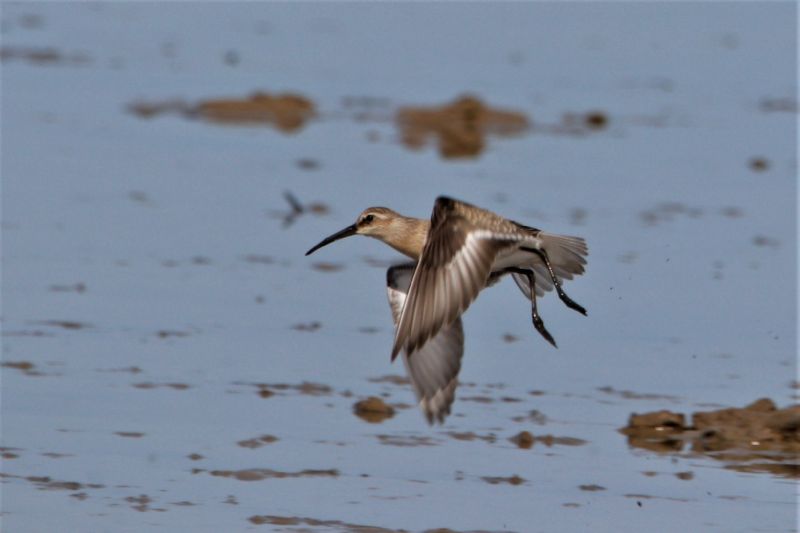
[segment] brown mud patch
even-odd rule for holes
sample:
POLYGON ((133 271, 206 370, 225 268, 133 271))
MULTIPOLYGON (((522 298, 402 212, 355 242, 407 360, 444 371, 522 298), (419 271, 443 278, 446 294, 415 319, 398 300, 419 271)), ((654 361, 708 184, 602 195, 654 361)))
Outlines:
POLYGON ((146 389, 167 388, 175 390, 186 390, 190 388, 190 385, 183 383, 161 383, 143 382, 131 384, 133 387, 141 389, 146 389))
POLYGON ((582 120, 584 127, 593 130, 605 129, 608 125, 610 120, 607 114, 602 111, 589 111, 582 116, 582 120))
POLYGON ((471 431, 467 432, 460 432, 450 431, 445 433, 447 435, 456 440, 465 441, 483 441, 488 443, 492 443, 496 442, 497 438, 495 434, 491 433, 481 435, 471 431))
POLYGON ((41 456, 56 459, 71 457, 75 457, 74 456, 73 454, 54 452, 44 452, 40 454, 41 456))
POLYGON ((114 434, 121 437, 132 438, 140 438, 142 437, 146 434, 142 432, 124 431, 116 431, 118 432, 114 432, 114 434))
POLYGON ((136 366, 131 366, 129 367, 125 367, 102 369, 95 369, 96 372, 111 373, 126 373, 137 374, 143 371, 140 367, 136 366))
POLYGON ((530 411, 525 415, 523 415, 512 417, 512 421, 520 423, 526 422, 530 422, 534 423, 538 425, 543 425, 547 422, 548 418, 545 414, 538 410, 535 409, 530 411))
POLYGON ((729 408, 712 411, 693 412, 691 424, 683 414, 664 410, 642 414, 632 414, 626 427, 619 430, 627 436, 629 446, 661 453, 680 453, 687 449, 690 454, 707 456, 727 463, 726 468, 748 472, 765 472, 784 477, 800 478, 800 404, 778 409, 770 399, 762 398, 743 408, 729 408))
POLYGON ((372 396, 354 403, 353 410, 354 414, 363 420, 369 423, 380 423, 394 416, 395 410, 393 407, 387 404, 379 397, 372 396))
POLYGON ((4 447, 0 446, 0 456, 4 459, 14 459, 19 457, 19 454, 14 452, 21 452, 23 449, 12 447, 4 447))
POLYGON ((333 390, 330 386, 318 383, 304 381, 298 384, 288 384, 284 383, 266 384, 266 387, 271 390, 282 391, 293 391, 303 395, 318 396, 329 395, 333 393, 333 390))
POLYGON ((519 403, 523 401, 521 398, 514 397, 510 396, 504 396, 500 398, 500 401, 506 403, 519 403))
POLYGON ((490 484, 496 485, 497 484, 509 484, 515 486, 522 485, 527 481, 516 474, 508 477, 496 476, 485 476, 480 479, 490 484))
POLYGON ((527 449, 531 448, 535 442, 534 436, 530 432, 526 431, 523 431, 512 437, 508 440, 520 448, 527 449))
POLYGON ((299 130, 305 123, 309 119, 315 115, 315 105, 311 100, 303 96, 289 93, 273 96, 268 93, 257 92, 245 99, 219 99, 203 101, 195 106, 194 112, 205 119, 214 122, 233 124, 240 123, 269 124, 286 133, 299 130))
POLYGON ((176 330, 160 330, 156 332, 156 336, 161 339, 174 338, 181 338, 189 336, 190 333, 188 332, 176 330))
POLYGON ((238 441, 237 446, 253 449, 259 448, 264 446, 268 444, 271 444, 280 440, 276 437, 271 435, 263 435, 255 438, 238 441))
POLYGON ((763 157, 758 156, 750 159, 748 163, 748 167, 755 172, 762 172, 767 171, 770 167, 769 160, 763 157))
POLYGON ((98 489, 105 488, 105 485, 99 484, 71 481, 55 480, 48 476, 22 476, 4 473, 0 473, 0 479, 21 479, 29 482, 33 484, 40 490, 57 490, 76 491, 86 489, 98 489))
POLYGON ((434 446, 439 444, 439 441, 427 436, 401 435, 383 435, 377 435, 380 444, 394 446, 405 447, 434 446))
POLYGON ((268 255, 258 254, 247 254, 241 258, 246 262, 253 264, 270 265, 275 263, 274 258, 268 255))
POLYGON ((321 164, 318 160, 311 158, 300 158, 295 161, 295 165, 300 169, 308 171, 320 170, 321 164))
POLYGON ((170 259, 165 259, 160 262, 161 266, 168 268, 175 268, 181 266, 185 264, 189 264, 197 266, 207 266, 212 264, 212 259, 208 257, 200 255, 197 255, 190 258, 182 260, 170 259))
POLYGON ((90 328, 91 326, 90 324, 82 322, 70 320, 49 320, 45 321, 37 322, 40 324, 49 326, 58 327, 65 329, 72 330, 77 330, 81 329, 90 328))
POLYGON ((269 479, 279 479, 309 477, 339 477, 339 471, 335 469, 326 469, 322 470, 314 469, 306 469, 295 472, 288 472, 269 469, 256 468, 254 469, 232 470, 214 470, 209 472, 212 476, 233 478, 242 481, 259 481, 269 479))
POLYGON ((149 496, 145 494, 142 494, 138 496, 130 496, 125 498, 125 501, 129 503, 131 508, 139 512, 164 512, 168 509, 162 508, 156 508, 151 506, 154 500, 149 496))
POLYGON ((36 365, 28 361, 5 361, 0 363, 0 367, 14 369, 19 370, 23 373, 28 376, 40 376, 47 375, 37 370, 36 369, 36 365))
POLYGON ((317 271, 329 273, 330 272, 337 272, 342 270, 346 267, 340 263, 318 262, 312 263, 312 268, 317 271))
POLYGON ((645 494, 630 493, 624 495, 625 498, 636 499, 637 506, 642 507, 643 505, 642 500, 660 500, 687 503, 693 500, 686 498, 671 497, 657 496, 645 494))
POLYGON ((311 396, 328 396, 334 393, 333 388, 324 384, 312 382, 303 382, 295 384, 285 383, 257 383, 236 381, 232 383, 235 386, 242 386, 255 387, 259 396, 266 399, 276 395, 281 395, 289 393, 293 393, 311 396))
POLYGON ((800 112, 800 103, 796 97, 765 97, 760 100, 759 109, 763 112, 781 112, 796 113, 800 112))
POLYGON ((725 217, 730 218, 736 219, 737 218, 741 218, 745 216, 745 212, 743 208, 736 206, 725 206, 720 209, 720 214, 725 217))
POLYGON ((313 322, 293 324, 291 328, 296 331, 307 332, 312 332, 316 331, 321 328, 322 324, 318 321, 311 321, 313 322))
POLYGON ((55 336, 51 333, 48 333, 41 330, 17 330, 15 331, 3 331, 2 335, 5 337, 51 337, 55 336))
POLYGON ((519 341, 519 337, 509 333, 505 333, 502 337, 503 342, 508 343, 513 343, 519 341))
POLYGON ((275 393, 270 390, 267 386, 259 386, 258 394, 260 397, 265 399, 270 397, 274 395, 275 393))
MULTIPOLYGON (((309 526, 317 528, 323 528, 348 533, 407 533, 407 530, 397 529, 391 529, 375 526, 349 523, 336 520, 326 520, 304 517, 277 516, 275 515, 254 515, 248 518, 248 521, 255 525, 296 526, 309 526)), ((296 531, 307 531, 307 529, 303 528, 296 531)))
POLYGON ((51 292, 69 292, 84 293, 87 289, 86 285, 82 281, 74 284, 58 284, 50 285, 47 289, 51 292))
POLYGON ((780 246, 780 242, 776 239, 767 236, 761 235, 757 235, 753 237, 752 242, 755 246, 764 247, 769 247, 776 248, 780 246))
POLYGON ((673 476, 681 480, 688 481, 694 479, 694 474, 692 471, 672 472, 643 471, 642 474, 647 477, 655 477, 661 475, 668 475, 673 476))
POLYGON ((529 128, 529 121, 526 115, 521 112, 492 108, 474 96, 463 96, 451 103, 437 107, 403 107, 398 110, 395 119, 401 133, 403 144, 412 149, 419 149, 426 145, 431 138, 435 139, 441 156, 445 158, 454 158, 475 157, 485 149, 487 135, 508 136, 521 134, 529 128))
POLYGON ((607 129, 611 122, 610 117, 603 111, 596 110, 582 113, 578 112, 563 113, 560 122, 548 124, 540 124, 536 126, 537 131, 551 135, 564 135, 581 137, 607 129))
POLYGON ((459 398, 460 402, 474 402, 478 403, 487 404, 494 403, 495 399, 489 396, 485 395, 473 395, 471 396, 463 396, 459 398))
POLYGON ((523 449, 530 449, 537 443, 543 444, 547 447, 560 446, 581 446, 587 444, 587 441, 578 438, 548 435, 535 436, 527 431, 523 431, 512 437, 508 440, 523 449))
POLYGON ((4 46, 0 48, 0 61, 4 62, 19 61, 38 66, 83 66, 91 63, 92 59, 85 53, 77 51, 68 53, 52 47, 28 47, 4 46))
POLYGON ((170 505, 172 505, 180 507, 189 507, 198 505, 194 503, 189 501, 183 500, 185 501, 170 502, 170 505))
POLYGON ((293 93, 287 93, 275 95, 259 91, 243 98, 223 98, 206 100, 193 104, 180 100, 171 100, 160 102, 134 102, 128 106, 128 110, 140 118, 149 119, 157 115, 168 113, 177 113, 188 118, 198 118, 214 123, 232 125, 263 125, 273 127, 284 133, 292 133, 300 130, 316 113, 315 104, 308 97, 293 93))

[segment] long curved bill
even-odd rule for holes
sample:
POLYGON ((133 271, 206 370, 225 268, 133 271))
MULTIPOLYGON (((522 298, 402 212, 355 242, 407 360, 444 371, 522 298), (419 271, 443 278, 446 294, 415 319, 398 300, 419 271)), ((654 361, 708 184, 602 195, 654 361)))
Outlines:
POLYGON ((353 224, 335 233, 324 239, 319 243, 306 252, 306 257, 318 249, 327 245, 333 242, 356 234, 357 232, 357 228, 355 224, 353 224))

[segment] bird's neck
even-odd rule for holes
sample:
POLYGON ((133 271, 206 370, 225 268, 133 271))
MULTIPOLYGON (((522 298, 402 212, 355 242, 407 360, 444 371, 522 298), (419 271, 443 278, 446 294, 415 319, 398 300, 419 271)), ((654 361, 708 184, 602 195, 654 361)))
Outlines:
POLYGON ((385 234, 381 236, 381 240, 399 252, 415 260, 418 260, 422 252, 427 236, 430 224, 428 220, 400 216, 394 220, 391 226, 385 234))

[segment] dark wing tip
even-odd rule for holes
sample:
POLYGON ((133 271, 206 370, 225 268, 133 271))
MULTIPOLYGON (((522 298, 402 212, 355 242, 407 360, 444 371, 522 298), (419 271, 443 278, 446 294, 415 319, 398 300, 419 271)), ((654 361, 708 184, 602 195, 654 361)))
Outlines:
POLYGON ((386 275, 386 283, 387 287, 395 288, 397 287, 396 280, 396 273, 397 265, 387 268, 386 275))
POLYGON ((394 361, 401 350, 401 346, 399 344, 395 343, 392 350, 391 358, 391 362, 395 362, 394 361))
POLYGON ((439 196, 436 200, 434 206, 433 212, 435 217, 438 213, 440 217, 446 213, 450 213, 456 210, 456 207, 459 201, 449 197, 445 196, 439 196))
POLYGON ((442 195, 442 196, 437 197, 435 201, 435 205, 440 206, 445 206, 454 204, 457 201, 447 196, 442 195))

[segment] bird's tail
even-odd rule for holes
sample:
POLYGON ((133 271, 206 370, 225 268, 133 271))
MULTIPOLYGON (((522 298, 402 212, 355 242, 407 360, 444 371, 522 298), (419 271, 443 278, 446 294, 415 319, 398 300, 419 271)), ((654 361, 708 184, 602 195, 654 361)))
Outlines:
POLYGON ((542 232, 538 235, 542 242, 542 248, 546 251, 552 266, 557 276, 561 279, 571 279, 575 276, 583 274, 585 270, 586 260, 588 253, 588 248, 584 239, 576 236, 567 236, 542 232))
MULTIPOLYGON (((579 237, 561 235, 541 232, 537 235, 541 240, 541 248, 546 251, 554 272, 560 281, 569 280, 584 273, 587 260, 588 250, 585 240, 579 237)), ((538 297, 553 289, 553 285, 551 279, 544 263, 537 255, 531 254, 530 267, 535 272, 535 291, 538 297)), ((529 280, 527 276, 514 273, 512 277, 524 295, 529 299, 530 295, 529 280)))

